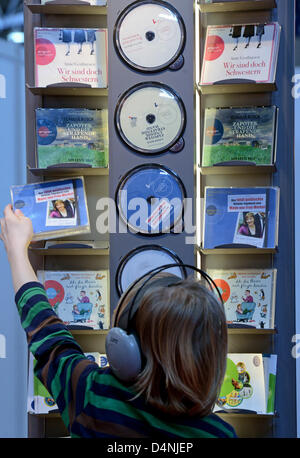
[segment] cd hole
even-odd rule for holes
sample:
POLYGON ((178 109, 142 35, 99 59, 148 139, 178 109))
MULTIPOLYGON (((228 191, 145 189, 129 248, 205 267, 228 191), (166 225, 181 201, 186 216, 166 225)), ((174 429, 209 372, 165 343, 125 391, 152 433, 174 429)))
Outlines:
POLYGON ((155 37, 155 33, 152 31, 147 31, 145 34, 146 39, 149 41, 153 41, 155 37))
POLYGON ((156 119, 154 114, 148 114, 146 117, 146 119, 149 124, 153 124, 155 120, 156 119))

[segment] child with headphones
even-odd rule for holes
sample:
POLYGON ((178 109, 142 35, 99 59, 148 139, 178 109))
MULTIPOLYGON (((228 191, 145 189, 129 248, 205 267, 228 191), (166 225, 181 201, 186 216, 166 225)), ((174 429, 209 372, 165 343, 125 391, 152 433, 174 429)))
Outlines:
POLYGON ((64 422, 72 437, 141 438, 165 439, 219 437, 227 438, 236 437, 234 429, 212 412, 225 374, 227 349, 227 328, 223 305, 209 289, 196 280, 179 278, 160 269, 134 283, 122 296, 114 314, 114 323, 107 336, 106 349, 110 367, 102 369, 85 357, 81 348, 50 306, 44 287, 39 283, 29 260, 27 250, 33 234, 31 221, 19 210, 13 211, 11 205, 7 205, 1 223, 1 238, 4 243, 11 269, 16 302, 29 347, 37 361, 35 373, 55 399, 64 422))

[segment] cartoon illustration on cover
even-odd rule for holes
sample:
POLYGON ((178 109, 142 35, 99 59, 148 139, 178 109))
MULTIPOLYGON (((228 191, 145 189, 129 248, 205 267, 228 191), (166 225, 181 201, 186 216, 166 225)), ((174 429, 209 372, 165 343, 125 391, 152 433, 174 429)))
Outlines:
POLYGON ((106 271, 96 272, 86 271, 72 272, 38 271, 38 277, 44 285, 50 304, 61 320, 70 328, 76 328, 80 327, 94 329, 108 329, 109 325, 108 286, 108 274, 106 271))
POLYGON ((271 269, 265 271, 250 269, 248 270, 237 270, 233 272, 225 270, 212 270, 207 272, 211 275, 219 289, 223 298, 227 322, 230 327, 243 324, 245 327, 264 328, 274 328, 274 297, 276 277, 276 271, 271 269))
POLYGON ((244 409, 259 413, 265 413, 266 407, 265 386, 263 360, 261 354, 228 354, 227 362, 226 373, 219 397, 216 404, 216 411, 220 408, 224 410, 229 409, 244 409))

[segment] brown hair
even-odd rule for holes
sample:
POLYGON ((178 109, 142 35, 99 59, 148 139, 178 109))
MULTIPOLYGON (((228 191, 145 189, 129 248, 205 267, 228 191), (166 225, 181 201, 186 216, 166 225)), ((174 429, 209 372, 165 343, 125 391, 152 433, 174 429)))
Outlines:
MULTIPOLYGON (((198 281, 193 279, 181 280, 180 284, 167 287, 155 287, 147 289, 141 300, 135 319, 135 326, 145 360, 144 368, 137 378, 133 386, 138 396, 143 395, 148 403, 166 414, 177 415, 183 414, 204 416, 211 413, 219 393, 226 369, 227 344, 227 328, 224 307, 214 294, 198 281)), ((137 285, 128 295, 126 303, 130 301, 140 285, 137 285)))

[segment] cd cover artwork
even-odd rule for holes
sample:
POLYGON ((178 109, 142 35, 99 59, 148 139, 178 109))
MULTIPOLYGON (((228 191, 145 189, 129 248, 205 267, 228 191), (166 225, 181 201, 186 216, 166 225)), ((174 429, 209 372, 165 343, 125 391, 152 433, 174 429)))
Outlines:
POLYGON ((280 36, 280 25, 276 22, 267 24, 227 25, 211 25, 207 27, 205 47, 202 67, 201 80, 201 85, 207 85, 219 83, 242 82, 273 83, 275 79, 280 36))
POLYGON ((57 109, 45 108, 36 108, 36 115, 37 160, 38 168, 45 168, 57 165, 71 166, 108 167, 108 113, 106 109, 100 110, 95 110, 71 108, 61 108, 57 109))
POLYGON ((108 84, 107 51, 107 29, 95 29, 45 28, 34 28, 35 75, 35 83, 36 87, 46 87, 53 84, 80 85, 98 88, 106 88, 108 84))
MULTIPOLYGON (((181 260, 171 249, 156 245, 143 245, 129 252, 121 261, 118 267, 116 275, 116 284, 119 296, 121 296, 126 289, 139 278, 157 267, 169 264, 182 264, 181 260)), ((180 266, 175 266, 163 271, 183 278, 186 276, 185 269, 180 266)))
POLYGON ((51 306, 60 319, 71 329, 109 329, 109 274, 107 270, 95 271, 56 271, 38 270, 37 275, 38 279, 44 286, 51 306))
POLYGON ((129 147, 138 152, 145 154, 154 154, 169 150, 176 152, 181 150, 184 145, 182 135, 185 125, 185 109, 182 101, 176 93, 169 87, 158 83, 152 82, 146 83, 138 84, 125 93, 120 99, 115 112, 115 121, 117 130, 121 138, 129 147))
POLYGON ((116 192, 116 204, 120 216, 131 231, 145 235, 151 235, 183 230, 183 214, 184 200, 186 196, 185 188, 179 177, 171 170, 157 164, 148 164, 135 167, 130 171, 121 179, 116 192))
POLYGON ((274 160, 274 155, 276 135, 276 129, 277 107, 274 106, 270 107, 248 107, 226 108, 206 108, 205 113, 202 155, 202 167, 228 163, 235 162, 247 163, 257 165, 271 165, 274 160))
POLYGON ((206 249, 238 247, 251 248, 270 248, 274 249, 277 245, 279 208, 279 187, 226 188, 206 187, 204 201, 204 231, 203 248, 206 249))
POLYGON ((72 178, 22 185, 11 186, 11 192, 12 204, 14 209, 21 209, 25 216, 29 217, 32 222, 34 235, 32 240, 44 240, 53 238, 90 232, 90 228, 88 211, 83 177, 72 178))
POLYGON ((182 18, 174 7, 165 2, 142 0, 131 5, 121 13, 116 24, 114 39, 116 48, 123 60, 130 66, 137 70, 148 72, 154 72, 162 70, 168 67, 175 71, 183 66, 183 58, 182 53, 185 42, 185 28, 182 18))
POLYGON ((228 353, 227 358, 227 365, 224 379, 218 399, 216 404, 215 411, 223 410, 242 409, 259 414, 265 414, 267 410, 267 403, 265 378, 263 356, 262 354, 242 353, 228 353))
POLYGON ((229 327, 235 327, 235 325, 260 329, 274 329, 275 299, 277 269, 238 269, 234 270, 220 269, 208 269, 207 272, 212 278, 221 292, 225 310, 227 322, 229 327))

